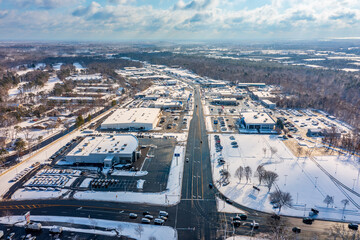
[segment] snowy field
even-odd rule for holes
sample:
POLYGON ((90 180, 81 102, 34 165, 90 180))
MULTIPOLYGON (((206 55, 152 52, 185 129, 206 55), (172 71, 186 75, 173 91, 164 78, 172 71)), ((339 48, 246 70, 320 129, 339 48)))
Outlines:
POLYGON ((183 146, 176 146, 174 151, 174 155, 179 152, 180 156, 177 160, 175 156, 173 157, 170 169, 167 186, 165 191, 154 193, 130 192, 125 192, 121 191, 117 192, 100 192, 92 191, 78 192, 74 194, 74 198, 80 200, 96 200, 116 202, 139 203, 139 204, 143 203, 155 205, 168 206, 174 205, 179 203, 181 195, 181 186, 182 182, 184 165, 185 147, 183 146))
MULTIPOLYGON (((169 226, 161 226, 141 224, 97 219, 87 218, 72 217, 60 216, 39 216, 31 215, 31 221, 43 223, 57 223, 60 225, 63 223, 72 223, 76 225, 81 225, 90 227, 94 227, 108 229, 108 231, 104 231, 91 229, 71 228, 63 228, 64 231, 78 232, 93 233, 99 235, 113 236, 114 237, 121 235, 129 238, 141 240, 147 240, 152 237, 159 240, 166 240, 177 239, 177 231, 169 226), (142 229, 140 235, 138 230, 140 225, 142 229)), ((26 222, 23 215, 18 216, 0 217, 0 223, 5 224, 16 224, 16 226, 24 226, 26 222)), ((44 228, 48 228, 47 226, 43 226, 44 228)))
MULTIPOLYGON (((344 210, 341 201, 347 198, 344 194, 316 164, 311 159, 305 158, 296 158, 284 144, 275 135, 261 135, 219 134, 221 143, 224 148, 220 153, 215 152, 215 144, 214 135, 209 135, 209 142, 211 151, 212 165, 214 172, 214 181, 217 187, 224 195, 240 204, 262 211, 271 212, 275 212, 279 210, 273 208, 269 201, 269 193, 267 187, 263 185, 259 185, 257 178, 252 176, 247 184, 244 176, 240 183, 234 172, 241 166, 250 166, 253 174, 261 163, 266 170, 276 172, 279 176, 276 186, 283 191, 291 193, 293 201, 293 208, 283 208, 281 213, 286 215, 301 216, 308 215, 310 208, 316 208, 320 211, 319 218, 339 220, 345 218, 348 220, 359 221, 360 217, 359 209, 351 202, 344 210), (218 181, 221 177, 219 171, 223 168, 228 169, 231 176, 230 183, 226 186, 221 186, 218 181), (327 206, 323 201, 327 195, 334 197, 334 204, 327 206), (217 160, 221 155, 226 162, 222 167, 217 164, 217 160), (232 141, 237 141, 239 148, 233 148, 230 146, 232 141), (278 151, 271 157, 270 147, 278 151), (259 192, 253 189, 253 185, 260 188, 259 192), (229 136, 234 136, 236 140, 230 140, 229 136)), ((359 178, 359 166, 353 164, 354 159, 332 157, 317 157, 319 164, 346 186, 353 188, 355 192, 360 193, 359 178), (335 174, 336 167, 338 172, 335 174)), ((360 202, 360 198, 354 194, 350 193, 349 196, 356 202, 360 202)), ((274 185, 270 192, 274 190, 274 185)))

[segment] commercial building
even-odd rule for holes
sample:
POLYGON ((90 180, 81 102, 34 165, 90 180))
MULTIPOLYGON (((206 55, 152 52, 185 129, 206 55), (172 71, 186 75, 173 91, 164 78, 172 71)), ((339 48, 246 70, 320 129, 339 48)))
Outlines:
POLYGON ((237 99, 235 98, 216 98, 214 99, 213 99, 211 103, 217 105, 226 105, 237 106, 238 104, 237 99))
POLYGON ((67 77, 66 80, 78 81, 85 82, 100 82, 102 81, 102 77, 101 74, 93 74, 89 75, 75 75, 67 77))
POLYGON ((157 108, 166 109, 181 109, 182 107, 182 103, 179 101, 174 100, 165 98, 159 98, 161 99, 157 99, 153 104, 153 107, 157 108))
POLYGON ((161 109, 157 108, 134 108, 132 109, 118 109, 109 117, 101 124, 101 129, 128 130, 151 130, 156 127, 160 114, 161 109))
POLYGON ((116 164, 123 163, 131 163, 137 160, 140 155, 138 151, 139 144, 137 139, 133 134, 129 134, 117 135, 108 135, 88 137, 81 141, 77 147, 67 154, 66 159, 67 162, 75 164, 104 164, 104 167, 108 168, 116 164))
POLYGON ((262 104, 266 107, 270 109, 275 109, 276 107, 276 103, 273 102, 269 100, 265 99, 260 101, 262 102, 262 104))
POLYGON ((241 122, 246 129, 255 129, 259 131, 260 132, 266 132, 271 131, 274 129, 275 125, 275 121, 266 113, 249 112, 245 112, 240 115, 242 115, 241 122))
POLYGON ((253 87, 262 88, 266 87, 266 84, 264 83, 240 83, 236 86, 239 88, 244 88, 253 87))

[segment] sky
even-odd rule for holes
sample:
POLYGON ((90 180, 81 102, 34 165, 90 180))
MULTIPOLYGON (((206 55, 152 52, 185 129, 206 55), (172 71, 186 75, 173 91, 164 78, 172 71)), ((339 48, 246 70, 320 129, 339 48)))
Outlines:
POLYGON ((33 40, 54 41, 58 40, 79 41, 114 41, 171 40, 253 40, 282 39, 306 40, 336 38, 355 38, 360 37, 360 0, 0 0, 0 40, 33 40))

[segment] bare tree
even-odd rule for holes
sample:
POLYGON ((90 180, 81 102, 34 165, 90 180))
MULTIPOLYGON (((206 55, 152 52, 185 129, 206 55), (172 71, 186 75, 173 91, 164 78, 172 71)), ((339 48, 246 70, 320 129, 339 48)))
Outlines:
POLYGON ((270 147, 271 157, 272 160, 274 154, 276 154, 278 150, 276 150, 278 149, 274 147, 270 147))
POLYGON ((334 198, 331 196, 327 195, 324 200, 323 202, 328 205, 326 206, 329 207, 329 205, 334 203, 334 198))
POLYGON ((267 187, 268 187, 268 191, 270 191, 272 186, 274 183, 274 182, 278 180, 278 174, 274 172, 270 171, 266 171, 264 175, 264 181, 267 187))
POLYGON ((245 174, 246 180, 248 183, 248 181, 252 175, 252 170, 250 166, 247 166, 247 168, 246 166, 244 170, 245 174))
POLYGON ((299 159, 303 150, 301 146, 298 146, 297 149, 298 159, 299 159))
POLYGON ((135 231, 139 236, 141 238, 142 233, 144 230, 143 226, 139 225, 135 228, 135 231))
POLYGON ((344 205, 343 208, 343 214, 344 214, 346 207, 349 203, 349 200, 348 199, 344 199, 340 202, 344 205))
POLYGON ((264 158, 266 155, 267 150, 266 147, 263 147, 262 149, 264 154, 264 158))
POLYGON ((269 230, 267 234, 266 235, 267 239, 278 240, 283 240, 292 239, 292 234, 290 226, 291 226, 287 219, 283 218, 279 219, 275 219, 270 216, 268 216, 265 221, 265 223, 269 230))
POLYGON ((358 231, 354 231, 347 228, 346 225, 342 224, 336 224, 332 226, 331 226, 328 232, 329 232, 329 238, 327 239, 331 239, 350 240, 360 240, 360 235, 358 231))
POLYGON ((243 176, 244 172, 244 168, 241 166, 236 170, 235 175, 239 180, 240 183, 243 176))
POLYGON ((291 206, 292 204, 292 198, 291 194, 287 192, 283 192, 279 190, 275 190, 274 192, 270 193, 269 198, 270 198, 270 202, 274 204, 277 204, 279 209, 279 214, 283 206, 291 206))
POLYGON ((264 177, 266 171, 262 165, 259 165, 256 170, 255 175, 256 178, 257 176, 260 186, 264 177))

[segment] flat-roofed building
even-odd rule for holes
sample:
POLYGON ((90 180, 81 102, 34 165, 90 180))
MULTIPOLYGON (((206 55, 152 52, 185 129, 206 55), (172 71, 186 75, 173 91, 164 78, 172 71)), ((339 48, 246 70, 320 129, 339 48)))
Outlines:
POLYGON ((246 129, 256 129, 260 131, 258 132, 265 131, 270 131, 274 129, 275 125, 275 121, 266 113, 248 112, 243 112, 245 113, 241 113, 242 117, 241 119, 241 123, 245 126, 246 129))
POLYGON ((138 148, 139 146, 138 139, 134 135, 130 134, 120 134, 116 135, 107 135, 87 137, 82 140, 74 149, 67 154, 66 159, 67 162, 75 164, 104 164, 105 167, 110 167, 113 165, 121 163, 130 163, 136 161, 139 156, 138 148))
POLYGON ((109 117, 101 124, 101 129, 127 130, 151 130, 156 127, 158 120, 160 115, 161 109, 157 108, 134 108, 130 109, 118 109, 109 117))
POLYGON ((180 101, 175 100, 166 98, 158 98, 153 104, 153 105, 155 108, 168 109, 181 109, 182 107, 182 102, 180 101))
POLYGON ((264 106, 270 109, 275 109, 276 107, 276 103, 273 102, 269 100, 265 99, 261 101, 264 106))

